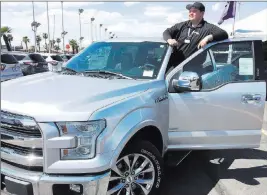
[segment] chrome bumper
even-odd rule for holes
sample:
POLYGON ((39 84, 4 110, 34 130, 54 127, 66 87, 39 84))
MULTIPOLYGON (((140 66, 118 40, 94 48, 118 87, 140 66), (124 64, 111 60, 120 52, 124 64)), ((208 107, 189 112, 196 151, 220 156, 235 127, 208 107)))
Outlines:
MULTIPOLYGON (((28 182, 32 185, 33 195, 54 195, 52 188, 54 184, 81 184, 83 187, 83 195, 106 195, 109 180, 110 172, 102 174, 91 176, 93 175, 74 176, 68 175, 69 176, 63 175, 49 175, 39 172, 30 171, 15 167, 6 163, 1 162, 1 175, 3 175, 13 179, 13 181, 21 181, 28 182)), ((5 194, 9 195, 10 193, 3 189, 0 194, 5 194)))

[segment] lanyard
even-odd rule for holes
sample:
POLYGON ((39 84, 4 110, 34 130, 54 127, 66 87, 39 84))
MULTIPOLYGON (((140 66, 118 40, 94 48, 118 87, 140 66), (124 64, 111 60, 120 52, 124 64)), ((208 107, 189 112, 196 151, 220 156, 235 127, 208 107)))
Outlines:
POLYGON ((188 31, 188 38, 191 38, 192 34, 196 31, 194 29, 190 35, 191 28, 189 28, 188 31))

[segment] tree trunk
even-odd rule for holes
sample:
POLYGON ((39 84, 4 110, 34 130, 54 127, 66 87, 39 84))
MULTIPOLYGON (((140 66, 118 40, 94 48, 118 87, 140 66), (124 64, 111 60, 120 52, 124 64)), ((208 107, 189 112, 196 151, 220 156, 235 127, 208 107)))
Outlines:
POLYGON ((11 51, 11 47, 8 40, 8 38, 4 33, 3 38, 4 40, 8 51, 11 51))

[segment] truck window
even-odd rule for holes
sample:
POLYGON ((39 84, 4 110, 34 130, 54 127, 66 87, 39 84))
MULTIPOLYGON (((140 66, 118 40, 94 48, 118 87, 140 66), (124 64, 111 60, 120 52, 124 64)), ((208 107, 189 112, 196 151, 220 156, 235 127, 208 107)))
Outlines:
POLYGON ((225 84, 230 82, 245 81, 249 81, 254 80, 254 66, 253 53, 252 42, 236 42, 234 43, 223 43, 212 46, 209 50, 204 51, 197 56, 186 64, 185 64, 182 71, 192 71, 198 73, 202 77, 203 85, 203 89, 211 89, 225 84))

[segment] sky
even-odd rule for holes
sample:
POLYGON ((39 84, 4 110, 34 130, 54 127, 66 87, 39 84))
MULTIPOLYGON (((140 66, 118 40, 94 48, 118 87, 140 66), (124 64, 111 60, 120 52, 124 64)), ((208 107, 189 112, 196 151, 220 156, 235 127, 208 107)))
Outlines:
MULTIPOLYGON (((65 38, 65 45, 69 40, 74 39, 79 40, 80 32, 78 9, 81 8, 85 11, 81 14, 81 34, 84 38, 81 46, 87 46, 91 41, 90 17, 95 17, 95 25, 103 24, 103 27, 114 33, 119 37, 136 36, 152 36, 161 37, 164 30, 174 24, 188 19, 188 11, 184 8, 189 2, 65 2, 63 5, 64 25, 64 30, 68 32, 65 38)), ((12 45, 20 45, 23 36, 28 36, 30 40, 30 45, 34 45, 34 34, 31 28, 31 23, 33 20, 33 13, 32 2, 1 2, 1 26, 8 26, 12 28, 12 34, 14 38, 12 45)), ((48 2, 49 10, 50 38, 60 38, 62 30, 62 15, 60 2, 48 2)), ((206 7, 205 18, 208 22, 216 24, 219 20, 226 2, 224 1, 217 1, 215 2, 202 2, 206 7)), ((37 35, 41 35, 48 32, 48 27, 46 7, 46 2, 34 2, 35 20, 41 24, 37 31, 37 35)), ((267 2, 242 2, 240 8, 237 20, 241 20, 267 8, 267 2)), ((233 19, 229 19, 220 26, 226 29, 232 26, 233 19)), ((267 24, 267 16, 259 21, 267 24)), ((44 46, 44 39, 40 44, 44 46)), ((62 43, 59 44, 60 48, 62 48, 62 43)), ((104 34, 104 28, 103 30, 101 38, 104 34)))

